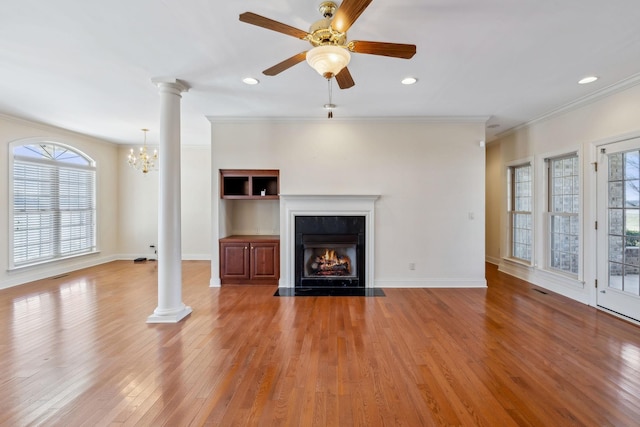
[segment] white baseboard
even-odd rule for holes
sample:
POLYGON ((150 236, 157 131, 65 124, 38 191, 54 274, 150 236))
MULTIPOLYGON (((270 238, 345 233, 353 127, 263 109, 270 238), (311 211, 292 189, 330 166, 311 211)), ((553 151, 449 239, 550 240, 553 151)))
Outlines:
POLYGON ((393 279, 375 280, 375 284, 374 287, 379 288, 486 288, 487 284, 485 278, 477 279, 471 279, 465 278, 461 279, 453 278, 440 279, 436 278, 410 279, 393 279))
POLYGON ((53 262, 25 268, 8 272, 9 279, 0 282, 0 289, 3 289, 39 280, 62 275, 78 270, 114 261, 120 258, 114 255, 104 256, 97 254, 92 254, 84 256, 53 262))
POLYGON ((485 262, 498 266, 500 263, 501 259, 499 258, 494 257, 490 256, 486 256, 485 258, 485 262))
POLYGON ((537 287, 543 288, 585 304, 589 305, 589 292, 584 283, 577 280, 544 270, 503 259, 499 265, 499 271, 510 275, 525 281, 537 287))
MULTIPOLYGON (((211 261, 211 254, 182 254, 182 261, 211 261)), ((133 260, 137 258, 144 258, 151 259, 154 255, 144 254, 121 254, 117 256, 117 260, 133 260)), ((155 256, 156 261, 158 256, 156 254, 155 256)))

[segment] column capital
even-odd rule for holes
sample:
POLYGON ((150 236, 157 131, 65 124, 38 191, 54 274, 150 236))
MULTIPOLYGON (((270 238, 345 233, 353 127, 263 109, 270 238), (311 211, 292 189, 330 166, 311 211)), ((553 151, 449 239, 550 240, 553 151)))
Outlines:
POLYGON ((185 82, 181 80, 175 78, 163 77, 155 77, 150 80, 153 84, 160 88, 164 87, 173 89, 178 91, 179 93, 184 92, 188 92, 190 86, 185 82))

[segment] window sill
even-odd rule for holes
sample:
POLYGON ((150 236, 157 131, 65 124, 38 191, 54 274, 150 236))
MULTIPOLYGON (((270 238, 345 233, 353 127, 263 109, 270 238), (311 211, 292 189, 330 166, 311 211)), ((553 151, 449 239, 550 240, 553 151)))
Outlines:
POLYGON ((526 267, 533 270, 534 266, 532 264, 526 261, 516 258, 507 257, 503 257, 502 260, 504 262, 517 265, 519 266, 526 267))

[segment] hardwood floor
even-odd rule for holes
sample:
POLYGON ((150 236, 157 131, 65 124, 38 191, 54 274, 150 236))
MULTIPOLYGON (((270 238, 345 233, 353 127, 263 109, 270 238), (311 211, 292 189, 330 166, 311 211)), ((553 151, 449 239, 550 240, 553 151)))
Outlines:
POLYGON ((487 265, 488 289, 385 289, 386 297, 274 297, 275 286, 209 288, 209 262, 184 261, 183 301, 194 309, 192 314, 178 325, 145 324, 157 303, 156 269, 153 263, 137 264, 121 261, 0 291, 0 361, 0 425, 105 426, 109 425, 174 426, 387 426, 475 425, 494 426, 637 426, 640 419, 640 327, 557 295, 535 291, 533 286, 497 272, 495 266, 487 265))

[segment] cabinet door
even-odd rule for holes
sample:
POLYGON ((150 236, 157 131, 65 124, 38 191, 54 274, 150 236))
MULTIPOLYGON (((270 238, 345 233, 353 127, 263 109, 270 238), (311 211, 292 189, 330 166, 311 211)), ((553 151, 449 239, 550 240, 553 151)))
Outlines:
POLYGON ((221 279, 250 279, 249 268, 249 243, 237 242, 224 242, 220 244, 220 271, 221 279))
POLYGON ((251 243, 251 279, 279 279, 279 243, 259 242, 251 243))

